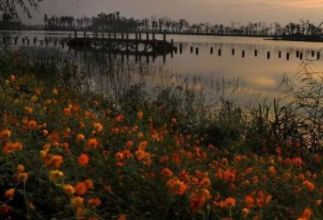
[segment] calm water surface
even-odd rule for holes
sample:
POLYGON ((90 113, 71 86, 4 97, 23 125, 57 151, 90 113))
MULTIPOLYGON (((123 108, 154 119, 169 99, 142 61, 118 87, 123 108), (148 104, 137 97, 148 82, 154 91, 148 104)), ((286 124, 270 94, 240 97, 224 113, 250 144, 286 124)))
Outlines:
MULTIPOLYGON (((76 51, 70 48, 65 44, 55 43, 55 41, 66 38, 70 35, 74 36, 72 32, 57 32, 35 31, 7 32, 1 31, 0 36, 8 35, 13 38, 18 37, 18 45, 35 54, 31 56, 40 58, 52 54, 56 54, 63 59, 72 59, 80 66, 80 71, 88 73, 92 89, 101 92, 110 92, 116 95, 120 94, 132 85, 140 83, 144 83, 148 91, 164 88, 170 86, 186 86, 197 91, 202 91, 210 101, 223 97, 227 97, 247 103, 266 99, 270 100, 280 95, 279 86, 284 74, 293 79, 304 62, 309 64, 313 71, 323 71, 323 43, 299 42, 274 41, 258 38, 178 35, 167 35, 167 41, 173 39, 175 44, 178 48, 177 53, 167 54, 166 59, 161 56, 154 59, 150 57, 141 57, 125 56, 80 50, 76 51), (31 40, 28 46, 26 39, 23 44, 22 39, 27 37, 31 40), (47 46, 43 40, 46 38, 51 39, 47 46), (35 36, 37 39, 36 44, 32 43, 35 36), (182 51, 178 50, 182 43, 182 51), (195 52, 198 47, 198 54, 195 52), (210 52, 213 47, 213 53, 210 52)), ((157 39, 163 37, 157 35, 157 39)))

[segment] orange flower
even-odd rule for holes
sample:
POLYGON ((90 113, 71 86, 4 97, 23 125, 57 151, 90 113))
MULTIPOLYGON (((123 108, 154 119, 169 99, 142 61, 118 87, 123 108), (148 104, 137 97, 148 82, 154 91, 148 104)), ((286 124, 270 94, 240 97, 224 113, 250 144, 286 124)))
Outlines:
POLYGON ((78 134, 76 138, 76 141, 79 142, 83 141, 85 138, 84 134, 78 134))
POLYGON ((15 195, 15 189, 13 188, 9 188, 11 189, 6 190, 4 196, 8 199, 12 200, 15 195))
POLYGON ((92 180, 88 179, 87 178, 84 182, 88 190, 89 189, 94 189, 94 185, 92 180))
POLYGON ((100 122, 97 122, 93 123, 93 126, 97 132, 101 132, 103 130, 103 126, 100 122))
POLYGON ((87 193, 88 189, 86 184, 84 182, 80 182, 76 184, 74 188, 75 189, 75 193, 80 196, 82 196, 87 193))
POLYGON ((116 121, 121 122, 125 119, 125 116, 121 114, 120 114, 116 116, 115 119, 116 121))
POLYGON ((79 155, 78 159, 78 163, 80 166, 84 166, 83 167, 88 165, 90 160, 89 156, 87 154, 83 153, 80 155, 79 155))
POLYGON ((236 203, 236 199, 231 197, 229 197, 225 199, 224 202, 224 207, 226 208, 230 208, 234 207, 236 203))
POLYGON ((88 200, 88 204, 92 206, 99 206, 103 203, 102 202, 100 198, 92 198, 88 200))
POLYGON ((34 111, 33 110, 31 107, 27 106, 24 108, 26 114, 30 114, 34 111))
POLYGON ((270 166, 268 170, 269 175, 271 176, 275 176, 277 172, 274 166, 270 166))
POLYGON ((9 154, 14 152, 22 150, 23 147, 21 143, 19 142, 6 142, 4 145, 3 149, 3 153, 5 154, 9 154))
POLYGON ((307 180, 306 180, 302 182, 304 183, 303 184, 307 189, 309 191, 313 191, 315 187, 315 185, 311 182, 307 180))
POLYGON ((167 181, 167 185, 170 191, 175 195, 181 195, 185 194, 186 191, 188 187, 187 184, 180 180, 176 177, 174 177, 167 181))
POLYGON ((310 220, 312 218, 313 214, 313 213, 312 209, 308 208, 305 208, 302 214, 297 220, 310 220))
POLYGON ((128 142, 127 140, 126 146, 128 149, 132 147, 133 145, 133 141, 129 140, 128 142))
POLYGON ((73 197, 70 202, 70 204, 73 205, 71 206, 75 208, 82 207, 84 203, 84 198, 83 198, 79 196, 75 196, 77 197, 73 197))
POLYGON ((246 204, 247 209, 248 208, 250 208, 254 207, 255 203, 255 200, 253 196, 251 195, 247 195, 244 200, 246 204))
POLYGON ((20 173, 25 171, 25 168, 23 164, 18 164, 17 167, 17 172, 20 173))
POLYGON ((168 168, 164 168, 161 170, 161 174, 167 177, 169 177, 173 176, 173 174, 172 170, 171 170, 168 168))
POLYGON ((205 206, 206 202, 211 198, 210 192, 206 189, 202 189, 202 190, 196 192, 192 192, 190 196, 190 207, 192 211, 192 212, 196 212, 205 206))
POLYGON ((68 107, 67 107, 63 109, 64 115, 67 116, 71 116, 72 112, 72 109, 68 107))
POLYGON ((243 208, 242 210, 242 214, 244 217, 248 216, 248 215, 250 212, 251 211, 247 208, 243 208))
POLYGON ((123 215, 118 215, 120 216, 116 219, 119 220, 127 220, 127 219, 126 215, 122 214, 123 215))
POLYGON ((1 131, 0 134, 0 139, 6 139, 11 137, 11 131, 9 129, 5 129, 1 131))
POLYGON ((95 138, 90 138, 88 141, 86 146, 91 149, 97 149, 99 145, 99 143, 97 139, 95 138))
POLYGON ((73 186, 69 184, 65 184, 63 187, 64 192, 69 195, 73 195, 75 192, 75 190, 73 186))
POLYGON ((37 122, 34 120, 30 120, 29 122, 28 120, 27 127, 31 130, 35 130, 37 127, 37 122))
POLYGON ((62 165, 63 161, 64 161, 63 156, 59 155, 53 155, 47 163, 47 166, 53 167, 57 169, 58 168, 62 165))

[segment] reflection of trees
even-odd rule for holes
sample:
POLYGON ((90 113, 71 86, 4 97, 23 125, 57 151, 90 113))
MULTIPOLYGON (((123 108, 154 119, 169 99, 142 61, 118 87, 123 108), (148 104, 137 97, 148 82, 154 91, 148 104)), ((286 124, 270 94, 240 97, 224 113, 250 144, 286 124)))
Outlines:
POLYGON ((43 0, 1 0, 0 3, 0 16, 2 13, 2 17, 18 18, 19 17, 18 12, 21 10, 26 13, 27 17, 31 17, 31 10, 36 7, 37 7, 38 3, 42 1, 43 0))

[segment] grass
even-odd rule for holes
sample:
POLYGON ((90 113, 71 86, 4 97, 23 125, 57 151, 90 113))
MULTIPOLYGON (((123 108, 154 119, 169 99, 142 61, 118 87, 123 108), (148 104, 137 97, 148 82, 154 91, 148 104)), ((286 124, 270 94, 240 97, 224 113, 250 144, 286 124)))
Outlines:
MULTIPOLYGON (((152 98, 138 87, 134 87, 126 94, 117 100, 90 93, 82 94, 77 90, 65 86, 57 81, 51 85, 38 74, 39 70, 33 66, 25 65, 13 56, 1 57, 0 98, 0 186, 0 214, 2 219, 170 219, 322 219, 323 175, 323 160, 320 152, 308 149, 308 142, 303 138, 306 120, 302 120, 293 105, 280 106, 277 100, 272 106, 258 106, 247 109, 226 101, 216 108, 211 109, 204 105, 201 97, 186 89, 180 88, 164 90, 159 96, 152 98)), ((316 104, 315 109, 320 111, 316 104)))

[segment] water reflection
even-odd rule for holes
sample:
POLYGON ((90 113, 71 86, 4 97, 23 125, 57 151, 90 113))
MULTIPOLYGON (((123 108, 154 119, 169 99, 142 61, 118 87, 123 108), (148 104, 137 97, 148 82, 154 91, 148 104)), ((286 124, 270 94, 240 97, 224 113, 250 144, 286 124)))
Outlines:
MULTIPOLYGON (((168 35, 167 40, 173 39, 178 50, 171 54, 156 57, 146 56, 131 56, 105 53, 101 51, 72 50, 66 44, 68 36, 74 34, 69 32, 10 32, 5 35, 18 37, 17 46, 24 46, 23 50, 31 57, 45 60, 49 57, 62 60, 66 59, 72 60, 78 64, 80 72, 87 72, 92 91, 109 92, 116 96, 120 95, 134 84, 144 83, 147 90, 153 94, 160 89, 170 86, 186 86, 199 92, 204 92, 210 101, 222 97, 227 97, 243 102, 256 101, 266 98, 270 99, 279 96, 278 86, 284 74, 293 78, 300 64, 306 60, 317 71, 323 70, 322 54, 323 47, 321 43, 273 41, 256 38, 200 36, 168 35)), ((157 40, 163 36, 156 35, 157 40)), ((16 43, 11 40, 12 44, 16 43)))

